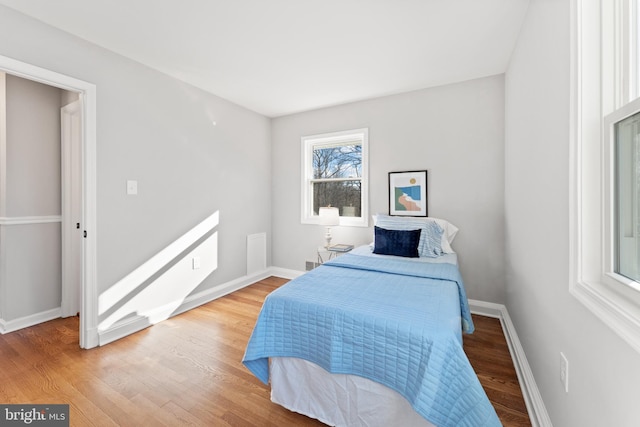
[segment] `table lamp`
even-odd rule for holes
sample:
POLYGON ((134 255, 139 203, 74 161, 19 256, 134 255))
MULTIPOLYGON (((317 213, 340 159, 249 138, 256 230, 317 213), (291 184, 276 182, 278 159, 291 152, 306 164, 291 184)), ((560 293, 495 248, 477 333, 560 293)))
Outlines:
POLYGON ((331 207, 330 205, 327 207, 319 207, 319 224, 326 226, 326 232, 325 237, 327 250, 331 245, 331 226, 339 225, 340 222, 339 209, 335 207, 331 207))

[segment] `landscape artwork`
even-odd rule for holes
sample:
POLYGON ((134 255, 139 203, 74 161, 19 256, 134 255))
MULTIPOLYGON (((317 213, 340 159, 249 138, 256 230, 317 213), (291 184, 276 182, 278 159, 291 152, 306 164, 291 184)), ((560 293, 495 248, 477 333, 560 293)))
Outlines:
POLYGON ((427 170, 422 171, 389 172, 389 214, 399 216, 427 216, 427 170))

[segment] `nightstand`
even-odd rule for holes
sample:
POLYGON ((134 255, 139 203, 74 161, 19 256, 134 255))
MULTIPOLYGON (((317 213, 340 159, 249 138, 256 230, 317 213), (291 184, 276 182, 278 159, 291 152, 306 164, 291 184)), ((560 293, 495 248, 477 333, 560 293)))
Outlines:
POLYGON ((318 261, 317 259, 318 264, 322 264, 342 254, 350 251, 353 249, 353 245, 343 244, 338 244, 327 247, 321 246, 317 248, 318 261))

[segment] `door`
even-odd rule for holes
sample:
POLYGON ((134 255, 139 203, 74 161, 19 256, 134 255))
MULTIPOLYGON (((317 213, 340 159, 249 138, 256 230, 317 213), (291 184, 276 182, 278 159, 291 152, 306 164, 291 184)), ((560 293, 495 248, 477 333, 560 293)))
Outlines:
POLYGON ((82 212, 82 110, 80 101, 75 101, 61 108, 61 128, 62 212, 62 288, 61 317, 75 316, 80 312, 81 304, 82 262, 82 236, 83 224, 81 224, 82 212))

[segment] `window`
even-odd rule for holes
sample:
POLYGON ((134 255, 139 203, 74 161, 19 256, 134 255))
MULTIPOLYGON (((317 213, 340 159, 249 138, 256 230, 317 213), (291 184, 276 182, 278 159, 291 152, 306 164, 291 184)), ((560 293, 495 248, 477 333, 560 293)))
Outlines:
POLYGON ((368 155, 368 129, 359 129, 355 130, 302 137, 302 161, 303 167, 302 198, 302 223, 317 224, 319 208, 329 206, 338 207, 340 214, 340 225, 368 226, 368 155))
POLYGON ((613 272, 635 282, 640 282, 640 162, 640 112, 635 113, 612 124, 612 139, 614 156, 613 164, 614 197, 613 208, 614 214, 613 218, 614 232, 613 259, 614 257, 613 272))
POLYGON ((604 155, 603 170, 604 205, 608 214, 604 215, 603 223, 605 243, 604 248, 604 268, 605 278, 614 288, 621 286, 640 291, 640 240, 639 193, 640 187, 639 142, 640 103, 637 99, 640 80, 638 74, 637 59, 640 46, 638 42, 638 0, 616 0, 603 8, 603 44, 604 72, 602 81, 603 93, 602 114, 605 114, 603 130, 604 155), (611 63, 606 63, 606 57, 611 58, 611 63))
POLYGON ((639 0, 573 0, 571 4, 572 28, 571 158, 570 221, 570 256, 571 264, 570 293, 640 353, 640 115, 639 16, 639 0))

